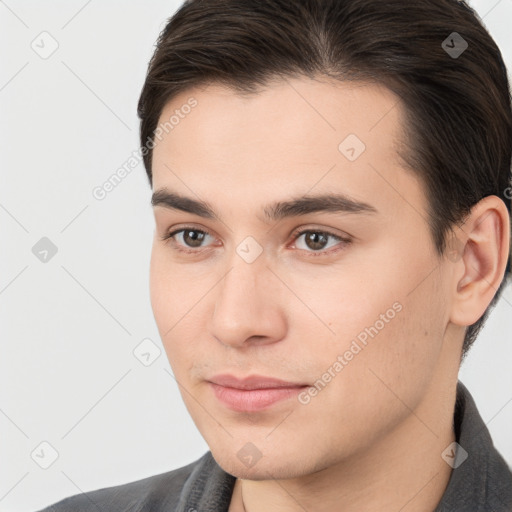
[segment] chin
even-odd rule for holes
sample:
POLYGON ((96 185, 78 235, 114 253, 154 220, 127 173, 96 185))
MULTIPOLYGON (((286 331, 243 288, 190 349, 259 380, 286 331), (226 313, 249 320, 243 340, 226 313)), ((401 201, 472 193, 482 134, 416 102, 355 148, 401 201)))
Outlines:
POLYGON ((296 478, 315 471, 315 468, 307 468, 302 461, 287 461, 276 455, 272 455, 262 456, 254 465, 250 466, 241 461, 236 452, 225 453, 216 451, 211 449, 212 455, 222 469, 228 473, 240 479, 252 480, 287 479, 296 478))

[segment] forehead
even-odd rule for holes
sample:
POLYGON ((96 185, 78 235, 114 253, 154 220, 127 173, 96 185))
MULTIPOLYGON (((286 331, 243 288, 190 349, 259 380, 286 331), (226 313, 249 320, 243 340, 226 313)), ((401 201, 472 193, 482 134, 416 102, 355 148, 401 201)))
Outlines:
MULTIPOLYGON (((326 192, 335 187, 357 198, 397 201, 396 193, 410 194, 410 187, 419 186, 417 178, 404 170, 396 148, 403 142, 403 106, 398 97, 383 86, 356 82, 321 81, 308 78, 290 78, 269 84, 255 94, 241 95, 224 85, 212 84, 183 91, 166 104, 159 119, 159 126, 168 125, 169 130, 164 130, 153 151, 153 185, 155 190, 167 186, 187 192, 191 189, 199 195, 211 195, 212 188, 225 197, 236 190, 248 195, 280 190, 299 196, 316 186, 316 192, 326 192)), ((284 195, 275 193, 276 199, 284 195)), ((417 207, 423 200, 418 198, 417 207)))
POLYGON ((190 98, 196 98, 199 108, 193 108, 194 116, 205 118, 215 116, 219 122, 229 117, 231 123, 237 120, 241 122, 249 115, 254 119, 262 122, 254 128, 261 128, 267 120, 279 120, 277 128, 296 129, 300 127, 293 124, 295 120, 305 121, 309 119, 317 128, 332 131, 350 129, 363 133, 372 131, 389 113, 388 126, 399 119, 402 106, 399 97, 381 84, 356 81, 338 81, 320 77, 315 79, 306 77, 290 78, 274 79, 253 93, 240 93, 231 88, 221 84, 215 83, 193 87, 183 91, 168 102, 161 113, 160 122, 166 122, 175 111, 186 105, 190 98))
POLYGON ((165 144, 157 144, 154 153, 158 153, 167 146, 174 146, 173 151, 178 151, 185 137, 189 146, 194 145, 199 149, 218 149, 217 153, 241 144, 245 146, 259 145, 259 149, 291 145, 310 146, 320 152, 329 147, 337 149, 338 144, 349 134, 353 134, 373 149, 392 150, 394 144, 402 139, 402 105, 398 97, 383 86, 358 82, 329 81, 302 77, 273 81, 255 93, 242 95, 227 87, 216 83, 192 88, 182 92, 167 103, 161 113, 158 125, 164 128, 162 134, 165 144))

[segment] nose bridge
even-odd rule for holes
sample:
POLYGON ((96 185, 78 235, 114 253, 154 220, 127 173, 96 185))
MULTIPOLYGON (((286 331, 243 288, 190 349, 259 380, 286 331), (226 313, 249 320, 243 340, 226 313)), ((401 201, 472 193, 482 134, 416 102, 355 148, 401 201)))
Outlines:
POLYGON ((254 261, 249 263, 235 253, 230 269, 221 280, 218 285, 210 326, 211 334, 225 345, 242 345, 248 339, 252 337, 264 338, 268 340, 281 335, 283 320, 276 298, 275 283, 272 283, 272 274, 267 267, 266 259, 261 255, 254 261))

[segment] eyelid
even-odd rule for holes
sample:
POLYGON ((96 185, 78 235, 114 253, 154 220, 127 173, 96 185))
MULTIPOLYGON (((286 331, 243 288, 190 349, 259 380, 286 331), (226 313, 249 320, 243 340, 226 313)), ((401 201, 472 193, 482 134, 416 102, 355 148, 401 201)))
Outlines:
POLYGON ((314 232, 321 233, 329 235, 334 238, 341 240, 345 240, 346 241, 353 238, 351 236, 345 233, 344 234, 336 233, 332 230, 328 228, 324 228, 316 226, 302 226, 297 228, 292 232, 291 237, 295 239, 299 236, 305 233, 310 232, 314 232))
POLYGON ((169 229, 165 231, 164 235, 159 237, 162 240, 166 240, 171 238, 177 234, 181 232, 189 230, 190 231, 194 231, 203 233, 208 235, 213 236, 209 231, 203 228, 198 228, 194 226, 188 225, 184 226, 173 229, 169 229))

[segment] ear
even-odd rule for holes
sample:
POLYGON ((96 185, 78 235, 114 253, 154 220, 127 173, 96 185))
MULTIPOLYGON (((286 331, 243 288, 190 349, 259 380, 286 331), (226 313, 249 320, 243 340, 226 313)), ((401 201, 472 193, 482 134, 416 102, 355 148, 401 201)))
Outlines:
POLYGON ((476 322, 484 313, 495 294, 503 278, 510 250, 510 215, 504 202, 496 196, 487 196, 475 205, 462 225, 457 228, 448 242, 446 256, 453 264, 452 296, 450 320, 456 325, 469 326, 476 322))

